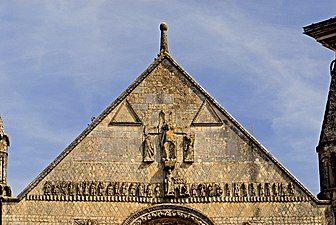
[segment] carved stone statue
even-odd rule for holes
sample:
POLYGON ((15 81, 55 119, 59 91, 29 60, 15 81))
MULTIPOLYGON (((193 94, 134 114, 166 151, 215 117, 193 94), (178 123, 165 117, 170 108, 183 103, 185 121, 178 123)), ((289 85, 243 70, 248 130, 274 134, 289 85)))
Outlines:
POLYGON ((175 195, 175 185, 174 180, 171 169, 168 169, 167 174, 166 172, 165 185, 165 196, 170 197, 174 197, 175 195))
POLYGON ((160 184, 156 184, 154 189, 154 193, 155 197, 160 197, 161 195, 161 185, 160 184))
POLYGON ((51 195, 52 193, 52 186, 51 182, 47 181, 47 183, 46 181, 43 187, 44 196, 45 195, 51 195))
POLYGON ((148 197, 152 197, 153 195, 153 189, 151 184, 148 184, 146 190, 146 196, 148 197))
POLYGON ((258 184, 257 188, 258 192, 258 194, 260 197, 264 195, 264 191, 263 186, 262 184, 258 184))
POLYGON ((255 196, 256 193, 255 192, 254 184, 252 183, 250 183, 249 186, 249 195, 251 196, 255 196))
POLYGON ((233 196, 238 197, 239 195, 239 185, 236 183, 234 183, 233 186, 233 196))
POLYGON ((183 138, 183 148, 184 152, 183 157, 184 162, 190 163, 194 161, 194 146, 195 134, 193 133, 190 134, 186 134, 183 138))
POLYGON ((161 135, 160 146, 162 150, 163 154, 163 161, 176 161, 176 139, 174 131, 172 126, 170 123, 170 121, 166 121, 165 116, 165 112, 161 111, 159 116, 160 116, 161 131, 161 135))
POLYGON ((144 197, 144 192, 145 192, 144 188, 144 184, 140 183, 138 186, 138 196, 140 197, 144 197))
POLYGON ((192 184, 191 187, 191 196, 196 197, 197 195, 197 185, 196 184, 192 184))
POLYGON ((148 163, 154 162, 154 147, 153 140, 151 136, 146 134, 145 136, 145 140, 143 142, 143 162, 148 163))
POLYGON ((136 196, 136 188, 137 188, 135 183, 131 183, 129 187, 129 195, 132 196, 136 196))

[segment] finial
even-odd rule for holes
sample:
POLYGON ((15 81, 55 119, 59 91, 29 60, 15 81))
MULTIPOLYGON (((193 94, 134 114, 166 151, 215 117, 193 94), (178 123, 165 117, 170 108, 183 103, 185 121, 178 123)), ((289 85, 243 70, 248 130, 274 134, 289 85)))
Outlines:
POLYGON ((168 27, 167 23, 164 22, 160 24, 161 35, 160 52, 160 53, 165 52, 169 52, 168 48, 168 44, 167 33, 168 27))
POLYGON ((1 115, 0 116, 0 134, 4 134, 4 126, 3 121, 1 115))

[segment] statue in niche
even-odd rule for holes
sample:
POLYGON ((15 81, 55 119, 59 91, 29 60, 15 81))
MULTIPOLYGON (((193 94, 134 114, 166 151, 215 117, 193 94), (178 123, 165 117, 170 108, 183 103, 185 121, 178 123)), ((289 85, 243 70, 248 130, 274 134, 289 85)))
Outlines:
POLYGON ((135 183, 131 183, 129 189, 129 195, 132 196, 136 196, 136 184, 135 183))
POLYGON ((209 184, 208 187, 208 196, 210 197, 214 196, 214 189, 212 184, 209 184))
POLYGON ((98 182, 97 190, 97 194, 100 196, 104 195, 103 194, 104 188, 105 187, 103 182, 98 182))
POLYGON ((250 196, 255 196, 255 190, 254 185, 255 184, 251 183, 249 185, 249 192, 250 196))
POLYGON ((96 196, 96 182, 92 182, 90 186, 90 195, 92 196, 96 196))
POLYGON ((241 194, 243 197, 247 197, 247 189, 245 183, 242 183, 241 188, 241 194))
POLYGON ((50 181, 46 181, 43 187, 44 196, 45 195, 51 195, 52 193, 52 183, 50 181))
POLYGON ((143 162, 147 163, 151 163, 154 162, 154 153, 155 155, 154 148, 153 139, 150 135, 146 134, 145 133, 145 138, 143 142, 143 162))
POLYGON ((235 197, 239 197, 239 185, 236 183, 234 183, 233 186, 234 186, 233 189, 233 196, 235 197))
POLYGON ((165 185, 165 194, 166 196, 171 197, 175 196, 175 188, 174 177, 173 177, 171 169, 168 169, 167 174, 166 172, 165 185))
POLYGON ((106 190, 106 194, 107 196, 111 196, 114 195, 114 186, 112 182, 110 182, 107 186, 106 190))
POLYGON ((289 183, 287 188, 288 192, 288 195, 294 195, 294 187, 293 183, 289 183))
POLYGON ((146 190, 146 196, 148 197, 152 197, 153 193, 152 185, 150 184, 148 184, 146 190))
POLYGON ((76 195, 76 187, 75 183, 71 182, 69 182, 68 188, 68 192, 70 196, 72 196, 76 195))
POLYGON ((197 185, 196 184, 192 184, 191 187, 191 196, 196 197, 197 195, 197 185))
POLYGON ((86 196, 90 195, 90 187, 89 182, 83 182, 83 195, 87 195, 86 196))
POLYGON ((138 196, 140 197, 144 197, 144 184, 140 183, 138 187, 138 196))
POLYGON ((191 163, 194 161, 194 146, 195 134, 193 133, 189 134, 184 135, 183 140, 183 152, 184 150, 183 158, 184 162, 191 163))
POLYGON ((119 182, 115 182, 114 187, 114 191, 115 195, 119 195, 120 193, 120 189, 119 191, 120 187, 120 183, 119 182))
POLYGON ((206 195, 205 189, 206 189, 205 185, 204 184, 200 184, 199 187, 199 196, 201 197, 205 197, 206 195))
POLYGON ((172 113, 169 114, 169 119, 167 122, 165 117, 166 117, 165 113, 161 110, 159 116, 159 125, 161 129, 161 133, 160 146, 162 150, 163 154, 163 161, 171 161, 175 162, 176 160, 176 140, 175 135, 172 124, 171 123, 171 117, 172 113))
POLYGON ((273 183, 272 188, 272 192, 274 196, 278 196, 278 184, 277 183, 273 183))
POLYGON ((282 196, 286 195, 286 189, 283 184, 284 183, 279 183, 278 188, 278 192, 280 196, 282 196))
POLYGON ((264 195, 264 190, 262 184, 260 184, 257 186, 258 192, 258 194, 260 197, 264 195))
POLYGON ((231 195, 230 190, 230 186, 227 182, 225 185, 225 196, 229 196, 228 197, 231 195))
POLYGON ((270 184, 269 183, 265 183, 265 196, 270 196, 270 184))
POLYGON ((160 184, 156 184, 154 189, 154 193, 155 197, 160 197, 161 193, 161 187, 160 189, 161 185, 160 184))
POLYGON ((223 191, 220 184, 216 183, 214 186, 215 190, 215 195, 219 197, 220 196, 222 196, 223 192, 223 191))
POLYGON ((128 184, 124 182, 121 184, 120 193, 120 195, 124 196, 127 195, 128 184))

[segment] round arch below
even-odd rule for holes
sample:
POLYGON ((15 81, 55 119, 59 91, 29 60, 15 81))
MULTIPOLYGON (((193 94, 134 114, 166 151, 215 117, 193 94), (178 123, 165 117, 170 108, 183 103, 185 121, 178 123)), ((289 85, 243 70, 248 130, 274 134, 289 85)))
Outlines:
POLYGON ((161 204, 157 205, 143 209, 133 214, 128 218, 124 221, 123 225, 146 225, 165 224, 178 225, 176 224, 189 225, 214 225, 212 221, 207 217, 198 211, 188 207, 178 205, 168 204, 161 204))

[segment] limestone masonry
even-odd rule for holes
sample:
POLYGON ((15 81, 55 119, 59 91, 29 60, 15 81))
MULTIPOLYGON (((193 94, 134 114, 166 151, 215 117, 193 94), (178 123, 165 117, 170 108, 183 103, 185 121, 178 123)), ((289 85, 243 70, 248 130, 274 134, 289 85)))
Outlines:
MULTIPOLYGON (((318 148, 320 159, 322 192, 318 198, 311 193, 285 168, 215 100, 173 59, 168 50, 167 26, 164 22, 160 27, 161 33, 161 45, 159 55, 149 67, 98 117, 17 197, 13 197, 7 182, 7 151, 9 141, 0 119, 0 164, 1 224, 8 225, 29 224, 70 225, 96 225, 119 224, 128 225, 183 224, 187 225, 266 224, 303 224, 320 225, 334 224, 334 207, 335 169, 336 153, 334 142, 330 137, 335 134, 336 124, 322 126, 327 130, 323 134, 318 148)), ((331 95, 328 100, 325 124, 335 120, 335 106, 334 89, 336 72, 333 68, 331 95)))

